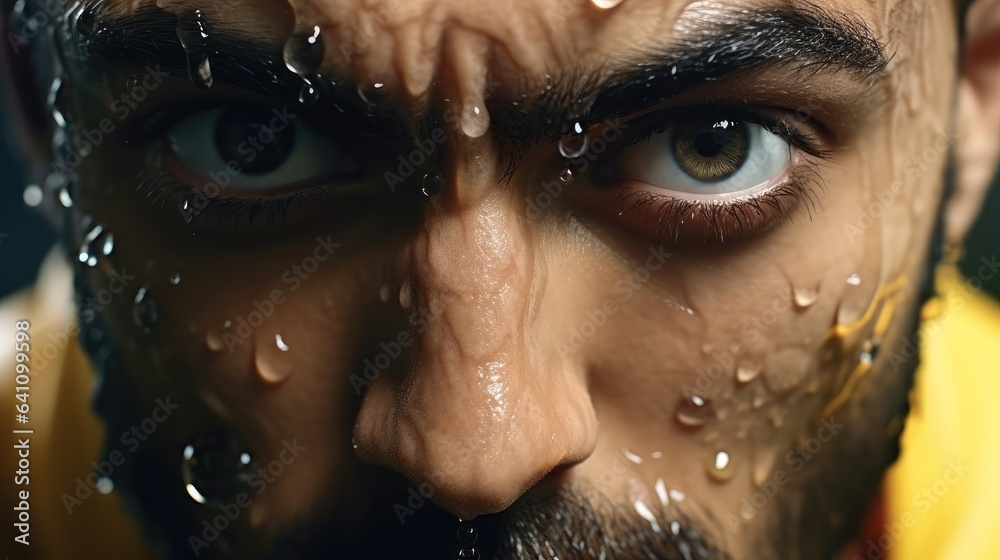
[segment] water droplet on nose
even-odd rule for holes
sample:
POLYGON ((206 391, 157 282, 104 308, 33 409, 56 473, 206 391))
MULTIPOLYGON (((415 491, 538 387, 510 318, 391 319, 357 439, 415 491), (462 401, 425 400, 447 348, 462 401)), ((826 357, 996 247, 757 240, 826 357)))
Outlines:
POLYGON ((862 281, 859 275, 855 273, 849 276, 846 280, 847 284, 854 286, 860 286, 862 281))
POLYGON ((759 376, 763 368, 762 364, 755 362, 746 361, 740 363, 736 370, 736 381, 741 384, 746 384, 751 382, 759 376))
POLYGON ((36 184, 28 184, 23 191, 23 200, 25 204, 30 207, 37 207, 42 203, 44 196, 42 189, 36 184))
POLYGON ((142 286, 138 291, 133 302, 132 313, 133 319, 136 325, 142 328, 145 333, 149 333, 159 322, 159 316, 158 307, 154 299, 150 294, 148 286, 142 286))
POLYGON ((623 0, 591 0, 592 4, 596 7, 602 9, 610 9, 615 7, 621 4, 623 0))
POLYGON ((583 156, 589 145, 589 137, 586 132, 585 127, 578 122, 573 125, 573 130, 561 137, 558 143, 558 150, 561 156, 568 159, 574 159, 583 156))
POLYGON ((567 184, 573 181, 574 175, 572 169, 567 165, 560 174, 558 178, 561 183, 567 184))
POLYGON ((463 107, 460 119, 460 128, 465 135, 471 138, 478 138, 484 135, 490 127, 490 117, 487 110, 479 105, 470 103, 463 107))
POLYGON ((177 15, 176 35, 186 55, 188 74, 191 81, 195 86, 201 89, 208 89, 213 85, 214 79, 212 75, 208 44, 209 34, 200 9, 181 13, 177 15))
POLYGON ((726 451, 718 451, 710 458, 707 470, 709 477, 713 480, 719 482, 726 482, 732 479, 735 470, 733 464, 731 456, 726 451))
POLYGON ((68 187, 63 187, 59 189, 58 197, 61 204, 64 208, 71 208, 73 205, 73 201, 70 193, 68 187))
POLYGON ((703 426, 713 419, 714 415, 713 409, 709 400, 697 395, 692 395, 689 397, 682 397, 679 401, 676 410, 676 420, 683 426, 691 428, 699 428, 703 426))
POLYGON ((190 497, 200 504, 219 504, 232 502, 241 492, 246 492, 255 472, 253 460, 242 444, 234 438, 220 435, 198 437, 184 448, 181 469, 184 484, 190 497))
POLYGON ((819 286, 815 287, 798 287, 793 290, 793 297, 796 307, 800 309, 805 309, 813 305, 817 301, 819 293, 819 286))
POLYGON ((172 285, 179 285, 181 281, 181 275, 178 273, 173 273, 169 278, 169 283, 172 285))
POLYGON ((289 352, 289 347, 280 334, 276 334, 269 342, 267 336, 257 342, 255 348, 254 364, 259 377, 264 381, 270 383, 279 383, 290 377, 294 365, 292 357, 289 352))
POLYGON ((305 26, 294 31, 284 44, 282 52, 283 61, 289 70, 304 78, 316 73, 323 61, 325 53, 324 39, 320 26, 305 26))
POLYGON ((443 188, 444 181, 443 176, 440 172, 436 172, 430 173, 424 175, 422 183, 422 193, 428 197, 434 196, 440 193, 443 188))

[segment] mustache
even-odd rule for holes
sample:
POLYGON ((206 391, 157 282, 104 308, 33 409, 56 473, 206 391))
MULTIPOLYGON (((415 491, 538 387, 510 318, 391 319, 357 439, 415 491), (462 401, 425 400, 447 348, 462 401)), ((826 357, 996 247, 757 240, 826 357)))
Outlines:
MULTIPOLYGON (((478 534, 475 543, 476 557, 483 560, 594 559, 703 560, 728 560, 729 556, 714 543, 703 528, 673 504, 651 503, 643 505, 643 515, 609 499, 591 486, 578 483, 561 488, 547 497, 525 496, 504 512, 478 517, 470 522, 478 534)), ((457 558, 460 547, 459 520, 431 502, 403 521, 392 515, 376 521, 370 530, 349 543, 322 542, 322 529, 287 535, 271 557, 285 559, 342 558, 346 559, 397 558, 448 560, 457 558)))

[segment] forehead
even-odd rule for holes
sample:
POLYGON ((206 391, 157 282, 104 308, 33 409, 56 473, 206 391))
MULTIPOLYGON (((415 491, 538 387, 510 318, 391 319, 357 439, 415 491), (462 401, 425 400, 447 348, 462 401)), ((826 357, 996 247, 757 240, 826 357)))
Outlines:
POLYGON ((611 61, 628 58, 696 35, 710 25, 753 15, 749 12, 772 9, 821 11, 835 18, 849 18, 870 28, 873 36, 884 37, 892 11, 917 0, 837 0, 752 2, 668 0, 504 0, 500 1, 430 0, 105 0, 98 2, 108 15, 123 16, 154 6, 176 14, 199 9, 212 27, 221 27, 257 42, 280 45, 295 31, 321 27, 325 41, 324 71, 333 71, 360 84, 386 84, 416 100, 436 89, 443 95, 457 97, 488 97, 492 87, 487 74, 499 80, 501 88, 515 81, 522 90, 526 82, 536 85, 571 68, 588 68, 597 74, 611 61))

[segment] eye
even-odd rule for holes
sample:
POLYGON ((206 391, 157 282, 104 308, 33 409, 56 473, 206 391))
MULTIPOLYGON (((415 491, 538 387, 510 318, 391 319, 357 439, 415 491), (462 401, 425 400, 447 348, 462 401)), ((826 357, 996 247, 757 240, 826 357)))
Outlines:
POLYGON ((647 237, 678 243, 721 243, 763 234, 779 225, 792 221, 794 211, 801 208, 811 213, 816 207, 812 187, 822 184, 818 160, 832 156, 820 124, 802 119, 795 119, 779 109, 759 107, 680 107, 643 117, 626 127, 630 130, 595 167, 591 177, 596 189, 587 190, 584 199, 592 212, 647 237))
POLYGON ((217 108, 190 116, 174 124, 166 134, 175 165, 181 168, 181 174, 193 174, 198 179, 212 182, 235 195, 270 194, 277 190, 323 182, 340 182, 356 178, 362 173, 359 160, 336 143, 313 132, 296 120, 295 115, 279 109, 258 105, 235 104, 217 108))
POLYGON ((792 159, 791 145, 788 140, 741 116, 715 115, 688 117, 664 123, 636 139, 632 145, 619 153, 616 168, 618 177, 644 183, 653 191, 708 200, 733 195, 743 195, 781 179, 786 174, 792 159))

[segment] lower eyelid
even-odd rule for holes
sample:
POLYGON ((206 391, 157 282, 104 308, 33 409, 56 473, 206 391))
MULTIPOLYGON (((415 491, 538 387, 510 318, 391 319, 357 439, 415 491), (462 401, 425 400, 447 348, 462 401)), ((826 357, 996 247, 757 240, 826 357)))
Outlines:
POLYGON ((766 233, 804 213, 811 219, 818 206, 817 192, 824 187, 816 164, 803 156, 789 166, 783 178, 752 190, 724 195, 693 196, 689 193, 669 191, 648 185, 627 181, 620 182, 610 188, 599 188, 591 194, 588 205, 596 212, 611 213, 613 220, 642 235, 675 243, 699 243, 706 244, 735 242, 766 233))

